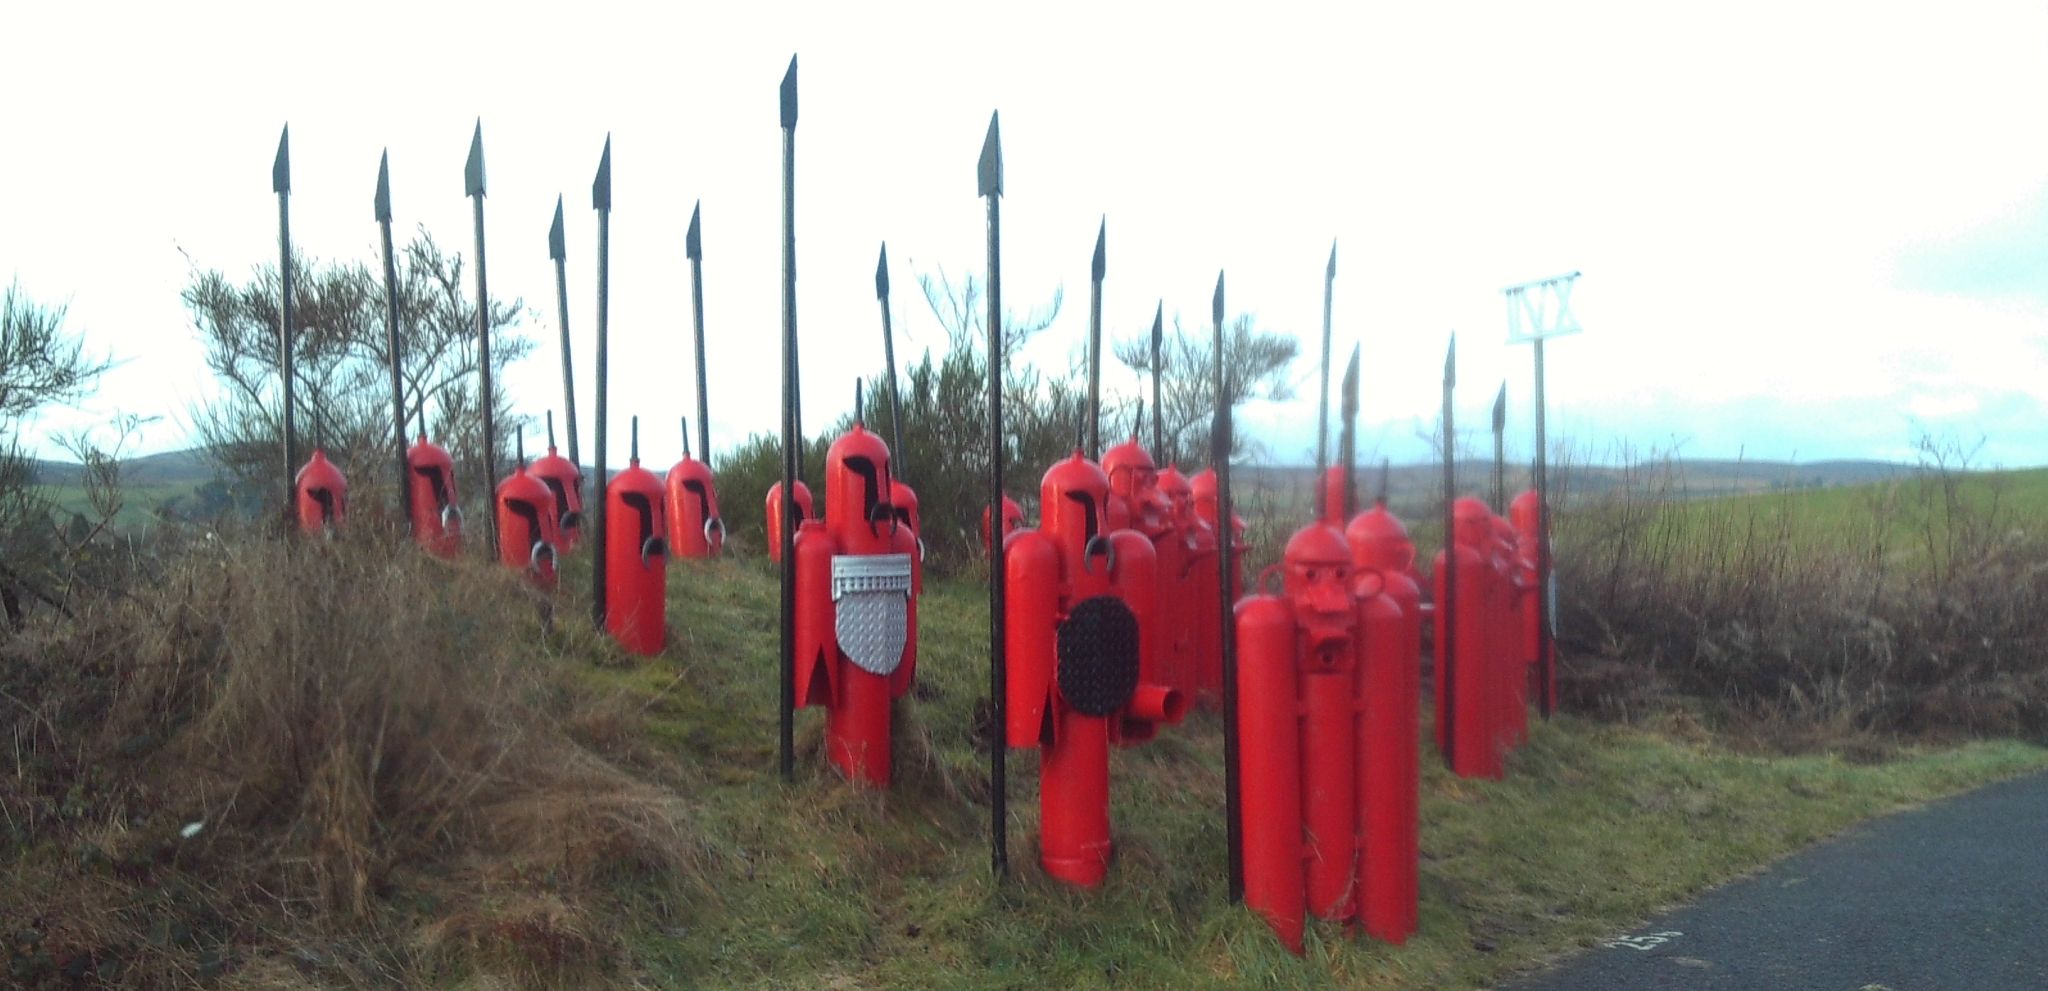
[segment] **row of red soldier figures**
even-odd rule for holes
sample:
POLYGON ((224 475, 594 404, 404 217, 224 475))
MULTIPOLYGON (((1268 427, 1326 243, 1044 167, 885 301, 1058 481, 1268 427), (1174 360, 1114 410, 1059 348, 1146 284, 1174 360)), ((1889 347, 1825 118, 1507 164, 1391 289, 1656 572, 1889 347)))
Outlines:
MULTIPOLYGON (((628 652, 650 656, 662 650, 666 629, 666 559, 672 553, 689 559, 719 556, 725 535, 710 467, 686 451, 663 480, 639 465, 636 420, 633 454, 626 469, 613 476, 606 488, 608 520, 606 628, 628 652)), ((497 485, 493 498, 501 563, 525 574, 536 586, 552 590, 558 582, 558 558, 579 544, 583 530, 582 471, 556 449, 550 415, 547 454, 528 464, 521 450, 514 470, 497 485)), ((429 441, 423 430, 406 453, 410 531, 416 543, 436 558, 452 559, 461 552, 464 528, 453 461, 446 449, 429 441)), ((335 533, 347 516, 347 480, 338 467, 318 447, 295 477, 295 518, 305 533, 335 533)))

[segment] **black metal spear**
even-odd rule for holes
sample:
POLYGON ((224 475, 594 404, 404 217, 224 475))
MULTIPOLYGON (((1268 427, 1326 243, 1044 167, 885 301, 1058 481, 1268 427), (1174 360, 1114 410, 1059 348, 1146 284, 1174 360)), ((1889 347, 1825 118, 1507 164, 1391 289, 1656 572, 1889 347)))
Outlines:
POLYGON ((1326 268, 1321 349, 1318 439, 1315 476, 1313 486, 1315 509, 1318 519, 1327 516, 1324 476, 1328 465, 1328 429, 1329 385, 1334 277, 1336 273, 1336 242, 1334 238, 1326 268))
POLYGON ((1099 460, 1101 454, 1100 427, 1101 328, 1102 318, 1102 289, 1105 272, 1106 215, 1099 226, 1091 263, 1091 285, 1088 351, 1088 406, 1087 421, 1088 429, 1087 449, 1090 460, 1099 460))
POLYGON ((875 280, 877 297, 880 306, 891 404, 891 441, 892 477, 903 478, 908 475, 906 452, 903 446, 900 424, 901 412, 896 365, 893 353, 893 335, 886 241, 881 246, 875 280))
POLYGON ((566 246, 564 234, 563 198, 559 195, 549 233, 549 257, 553 261, 556 275, 561 359, 563 378, 565 427, 568 435, 567 446, 569 460, 577 473, 582 470, 579 452, 569 315, 566 281, 566 246))
POLYGON ((396 483, 405 526, 410 527, 412 518, 411 487, 408 483, 406 421, 403 393, 399 302, 392 230, 392 217, 388 176, 388 148, 380 159, 373 205, 375 218, 380 230, 384 274, 388 349, 395 432, 396 483))
POLYGON ((1438 655, 1441 660, 1436 689, 1443 698, 1445 763, 1456 768, 1455 754, 1457 749, 1455 688, 1457 661, 1455 650, 1455 617, 1457 601, 1457 557, 1455 539, 1455 434, 1453 408, 1455 381, 1455 333, 1452 333, 1447 351, 1442 386, 1443 479, 1443 601, 1436 604, 1441 620, 1441 648, 1438 655))
POLYGON ((698 447, 706 465, 710 460, 707 372, 703 308, 702 261, 700 216, 702 207, 700 202, 693 207, 692 216, 686 234, 686 255, 690 263, 692 291, 692 310, 696 372, 699 442, 698 447))
POLYGON ((802 516, 794 493, 800 468, 801 425, 798 404, 799 377, 798 373, 795 240, 795 145, 798 114, 797 60, 794 54, 780 85, 780 124, 783 134, 782 179, 782 294, 783 344, 782 505, 784 518, 781 525, 779 765, 784 781, 794 781, 795 633, 795 529, 802 516))
POLYGON ((1504 434, 1506 422, 1506 382, 1503 380, 1492 409, 1492 429, 1494 448, 1493 481, 1493 500, 1498 512, 1505 513, 1508 508, 1506 495, 1504 449, 1504 434))
POLYGON ((592 187, 592 202, 598 218, 597 265, 597 317, 594 380, 595 408, 594 440, 595 504, 594 522, 597 551, 592 556, 594 620, 601 630, 605 626, 607 610, 606 562, 608 542, 607 483, 608 359, 609 217, 612 207, 610 137, 608 133, 592 187))
MULTIPOLYGON (((472 198, 475 236, 477 317, 476 326, 480 380, 480 402, 483 448, 484 486, 494 485, 496 480, 494 421, 494 397, 490 351, 490 309, 486 273, 484 202, 486 193, 480 118, 476 125, 465 168, 466 195, 472 198)), ((490 550, 493 557, 497 555, 499 540, 496 512, 487 513, 490 524, 490 550)))
POLYGON ((1001 294, 1000 208, 1004 184, 998 113, 993 113, 978 163, 978 195, 987 201, 987 344, 990 480, 988 517, 991 523, 989 590, 990 622, 990 681, 992 720, 990 736, 992 869, 998 880, 1008 877, 1006 748, 1007 742, 1007 689, 1005 567, 1006 557, 1002 529, 1005 449, 1004 444, 1002 390, 1004 363, 1001 294))
POLYGON ((1340 522, 1349 520, 1357 513, 1356 470, 1356 423, 1359 407, 1360 346, 1356 343, 1341 384, 1343 421, 1341 429, 1340 457, 1343 473, 1343 480, 1340 522))
POLYGON ((294 292, 294 271, 289 225, 290 166, 289 159, 289 129, 287 124, 282 131, 273 166, 273 189, 279 203, 280 300, 279 351, 282 398, 282 416, 285 495, 285 509, 287 516, 292 512, 298 456, 295 416, 295 384, 293 334, 294 292))
POLYGON ((1241 779, 1239 755, 1236 637, 1233 599, 1235 540, 1230 480, 1233 424, 1225 352, 1225 274, 1220 271, 1212 303, 1215 404, 1212 429, 1212 465, 1217 477, 1217 519, 1221 666, 1225 753, 1228 872, 1228 891, 1231 902, 1241 902, 1244 894, 1241 779))
POLYGON ((1155 310, 1155 317, 1150 337, 1153 417, 1153 455, 1163 463, 1171 460, 1164 447, 1164 424, 1161 389, 1163 350, 1163 300, 1155 310))

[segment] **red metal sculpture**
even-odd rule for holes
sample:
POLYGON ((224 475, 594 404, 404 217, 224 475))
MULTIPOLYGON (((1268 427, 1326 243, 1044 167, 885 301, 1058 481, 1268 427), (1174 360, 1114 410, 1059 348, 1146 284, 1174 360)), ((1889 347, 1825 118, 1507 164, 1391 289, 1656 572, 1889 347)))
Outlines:
POLYGON ((1507 578, 1497 565, 1490 511, 1480 499, 1458 498, 1454 505, 1454 537, 1450 551, 1456 553, 1456 589, 1447 586, 1446 552, 1440 552, 1435 560, 1434 599, 1437 742, 1453 772, 1461 776, 1498 779, 1503 776, 1502 752, 1505 741, 1498 694, 1503 688, 1500 641, 1509 604, 1507 578))
POLYGON ((582 489, 582 474, 579 467, 557 453, 551 415, 549 421, 549 439, 545 456, 535 459, 527 470, 530 475, 542 482, 552 496, 549 513, 559 537, 558 547, 563 553, 571 550, 579 541, 581 533, 582 489))
MULTIPOLYGON (((1003 498, 1003 513, 1002 530, 1005 540, 1011 534, 1024 527, 1025 521, 1021 506, 1006 494, 1003 498)), ((990 525, 989 510, 984 508, 982 512, 981 525, 981 535, 984 551, 990 548, 990 525)))
POLYGON ((666 579, 666 546, 662 483, 653 473, 641 467, 637 447, 637 421, 635 417, 633 448, 628 467, 613 478, 606 490, 606 628, 626 651, 647 657, 661 651, 665 637, 666 579))
POLYGON ((1159 723, 1178 723, 1185 713, 1185 695, 1145 677, 1147 644, 1157 639, 1155 559, 1150 541, 1136 531, 1104 529, 1110 495, 1107 476, 1078 451, 1046 472, 1041 483, 1041 527, 1014 531, 1005 541, 1007 696, 1005 739, 1009 747, 1038 747, 1041 754, 1041 861, 1048 874, 1067 883, 1091 888, 1103 879, 1113 850, 1108 803, 1108 749, 1111 742, 1134 742, 1152 737, 1159 723))
POLYGON ((294 476, 295 516, 302 531, 311 534, 330 533, 340 528, 346 516, 347 482, 341 471, 326 456, 323 448, 316 447, 309 460, 294 476))
POLYGON ((557 564, 559 536, 554 509, 555 497, 546 484, 524 466, 523 437, 517 467, 497 487, 493 498, 499 536, 499 558, 503 565, 520 570, 537 586, 551 590, 556 587, 558 579, 557 564))
POLYGON ((1377 626, 1368 628, 1364 696, 1365 743, 1361 798, 1365 809, 1364 855, 1368 868, 1361 892, 1360 921, 1369 934, 1390 942, 1400 943, 1418 927, 1418 829, 1420 672, 1422 613, 1420 585, 1412 578, 1415 549, 1404 527, 1381 500, 1371 509, 1354 517, 1345 530, 1354 566, 1354 591, 1363 599, 1376 595, 1392 600, 1399 611, 1399 625, 1383 632, 1377 626))
POLYGON ((412 531, 415 541, 429 553, 440 558, 453 558, 459 553, 462 539, 462 521, 452 460, 448 452, 438 445, 431 443, 423 431, 407 453, 411 497, 412 531))
POLYGON ((831 446, 826 459, 826 518, 803 522, 796 535, 796 705, 825 707, 827 757, 850 781, 888 788, 892 777, 892 702, 907 692, 914 677, 917 536, 895 515, 887 444, 858 423, 831 446))
MULTIPOLYGON (((782 537, 782 527, 785 516, 782 499, 781 482, 775 482, 769 489, 766 496, 765 517, 766 521, 768 552, 771 560, 778 563, 781 559, 782 537)), ((802 521, 816 521, 812 492, 805 483, 798 479, 795 485, 796 517, 802 521)))
MULTIPOLYGON (((719 514, 714 476, 709 465, 693 457, 688 446, 688 431, 686 425, 683 433, 685 446, 682 457, 668 472, 665 481, 666 503, 665 507, 669 548, 677 557, 698 559, 716 557, 721 553, 725 534, 725 527, 719 514)), ((771 541, 779 553, 779 531, 771 541)))

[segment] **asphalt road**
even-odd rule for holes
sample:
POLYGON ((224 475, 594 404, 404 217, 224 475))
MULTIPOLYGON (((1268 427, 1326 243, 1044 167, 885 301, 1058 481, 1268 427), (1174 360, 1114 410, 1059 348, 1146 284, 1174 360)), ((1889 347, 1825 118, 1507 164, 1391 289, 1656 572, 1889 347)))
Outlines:
POLYGON ((1761 874, 1710 892, 1697 902, 1505 987, 1514 991, 1758 991, 1769 989, 2036 991, 2048 988, 2048 774, 2034 774, 1867 823, 1777 863, 1761 874))

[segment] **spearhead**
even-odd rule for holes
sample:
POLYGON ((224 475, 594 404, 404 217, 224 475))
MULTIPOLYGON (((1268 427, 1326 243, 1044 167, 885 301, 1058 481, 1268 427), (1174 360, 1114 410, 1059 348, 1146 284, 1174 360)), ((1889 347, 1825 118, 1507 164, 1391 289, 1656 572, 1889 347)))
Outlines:
POLYGON ((1003 196, 1003 167, 999 129, 999 112, 993 112, 978 164, 978 197, 1003 196))
POLYGON ((551 260, 560 262, 566 260, 566 249, 564 231, 563 198, 559 195, 548 236, 549 256, 551 260))
POLYGON ((611 138, 608 133, 592 188, 593 209, 609 212, 612 207, 611 156, 611 138))
POLYGON ((388 172, 388 148, 380 158, 374 201, 375 220, 381 223, 390 223, 392 218, 388 172))
POLYGON ((1155 319, 1151 329, 1151 345, 1155 358, 1158 354, 1163 343, 1163 300, 1155 308, 1155 319))
POLYGON ((1098 230, 1098 237, 1094 247, 1091 266, 1091 280, 1098 283, 1103 281, 1105 274, 1105 261, 1106 215, 1102 220, 1098 230))
POLYGON ((890 286, 886 248, 886 242, 882 242, 875 277, 875 286, 878 299, 886 303, 890 293, 890 286))
POLYGON ((486 195, 485 184, 484 159, 481 132, 480 117, 476 123, 465 166, 465 196, 482 196, 486 195))
POLYGON ((1492 429, 1497 434, 1504 431, 1506 420, 1506 383, 1503 382, 1497 395, 1492 411, 1492 429))
POLYGON ((1456 382, 1455 371, 1455 331, 1450 337, 1449 345, 1447 349, 1443 380, 1443 387, 1447 389, 1453 388, 1456 382))
POLYGON ((701 200, 693 206, 692 215, 686 233, 686 258, 692 261, 701 261, 701 200))
POLYGON ((1346 429, 1350 428, 1350 420, 1356 416, 1359 409, 1360 348, 1356 343, 1343 378, 1341 388, 1341 415, 1346 418, 1346 429))
POLYGON ((780 126, 786 130, 795 128, 798 117, 797 79, 797 57, 794 53, 780 85, 780 126))
POLYGON ((282 131, 273 166, 273 192, 277 194, 290 194, 289 128, 287 123, 282 131))
POLYGON ((1224 272, 1220 270, 1212 302, 1212 317, 1214 324, 1220 327, 1224 321, 1225 298, 1225 285, 1224 272))
POLYGON ((1337 243, 1334 238, 1332 244, 1326 270, 1326 280, 1334 280, 1336 274, 1337 252, 1337 243))

